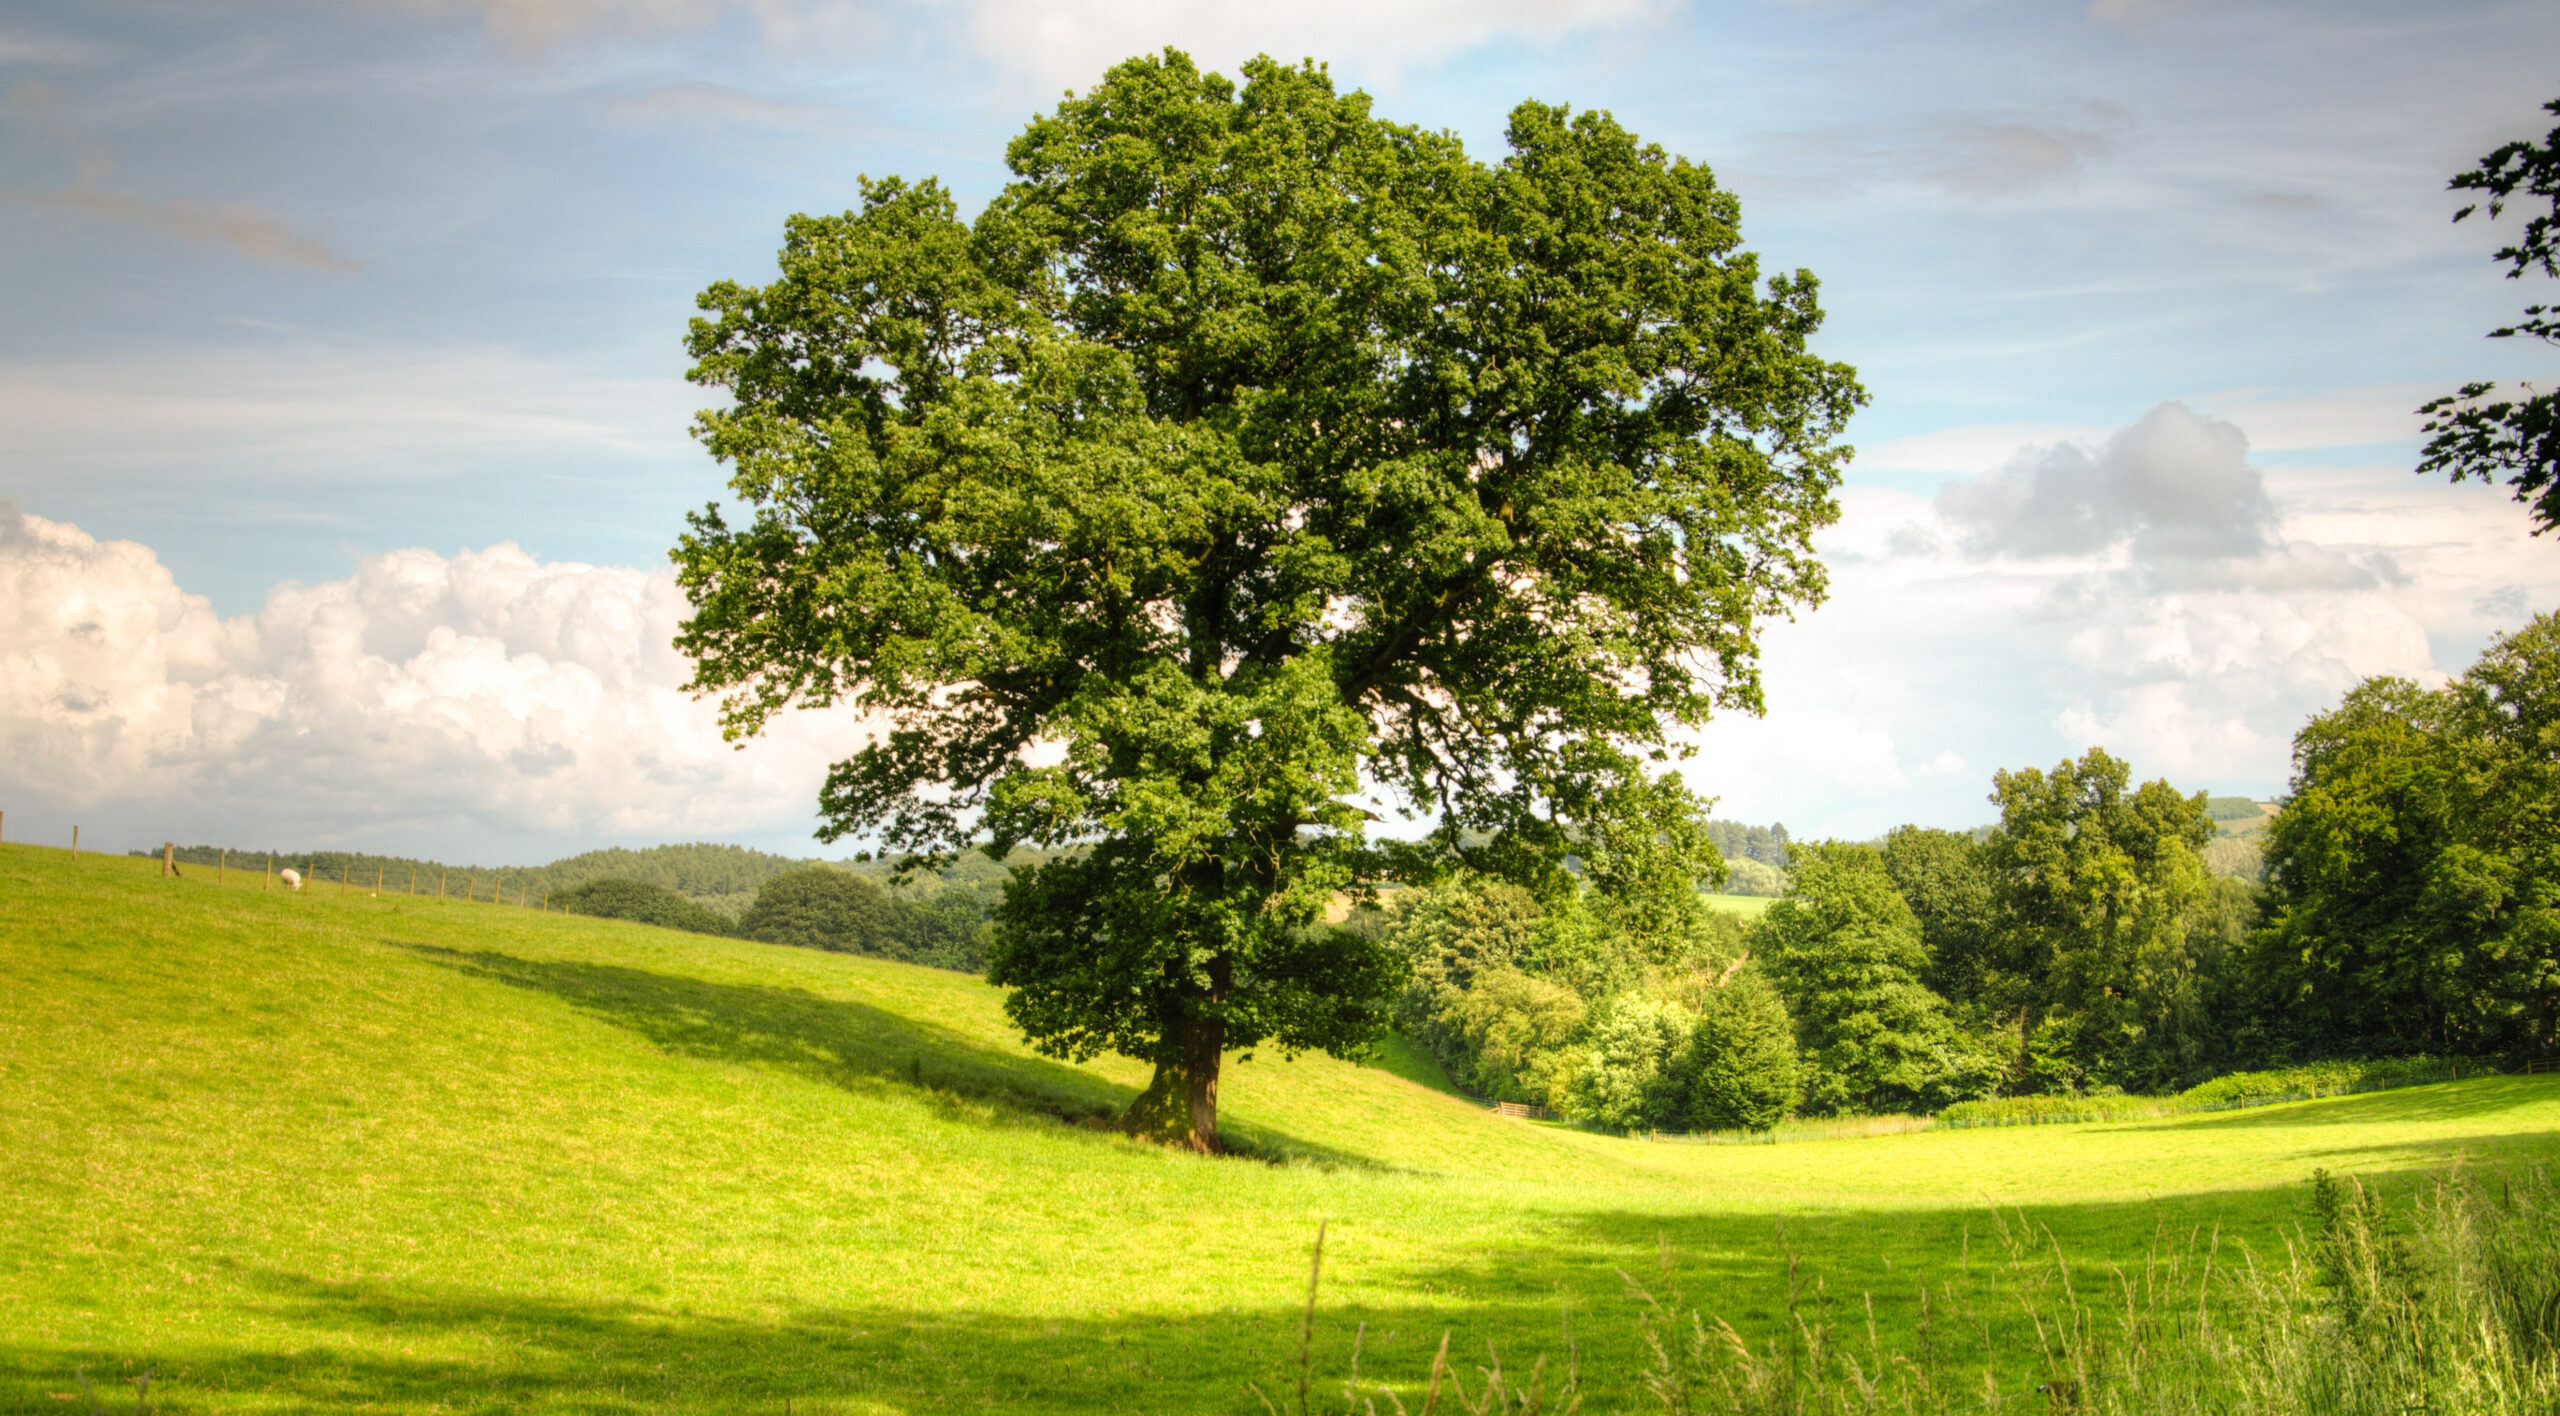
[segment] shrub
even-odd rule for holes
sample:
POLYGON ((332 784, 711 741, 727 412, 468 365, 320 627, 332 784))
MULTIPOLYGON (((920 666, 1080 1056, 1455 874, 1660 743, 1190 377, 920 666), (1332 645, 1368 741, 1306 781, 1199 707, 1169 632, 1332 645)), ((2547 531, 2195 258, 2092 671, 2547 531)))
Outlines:
POLYGON ((1584 1026, 1585 1006, 1572 989, 1504 967, 1478 973, 1473 987, 1462 996, 1453 1021, 1465 1062, 1461 1084, 1488 1098, 1555 1106, 1562 1087, 1565 1050, 1584 1026))
POLYGON ((620 919, 703 934, 726 935, 734 931, 728 919, 662 886, 612 877, 594 881, 554 895, 552 901, 568 912, 594 917, 620 919))
POLYGON ((1613 999, 1591 1029, 1588 1053, 1567 1083, 1567 1114, 1607 1129, 1625 1131, 1674 1124, 1678 1101, 1671 1084, 1670 1066, 1695 1029, 1696 1019, 1676 1003, 1642 994, 1625 994, 1613 999))
POLYGON ((1784 894, 1788 878, 1783 870, 1750 858, 1729 858, 1725 863, 1728 871, 1724 889, 1726 893, 1745 896, 1775 897, 1784 894))
POLYGON ((766 881, 738 926, 742 935, 762 941, 901 959, 912 958, 913 949, 900 924, 898 905, 870 882, 843 871, 822 867, 791 872, 766 881))

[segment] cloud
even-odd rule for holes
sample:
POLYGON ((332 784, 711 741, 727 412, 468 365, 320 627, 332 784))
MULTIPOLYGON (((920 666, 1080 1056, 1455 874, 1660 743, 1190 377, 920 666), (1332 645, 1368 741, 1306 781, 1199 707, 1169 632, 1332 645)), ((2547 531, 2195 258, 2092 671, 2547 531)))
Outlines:
POLYGON ((2121 428, 2075 431, 2044 424, 2000 447, 2001 429, 1963 428, 1901 440, 1895 460, 1914 470, 1963 459, 1978 469, 1930 497, 1903 482, 1854 478, 1843 491, 1844 518, 1818 541, 1834 578, 1824 607, 1765 632, 1766 718, 1723 717, 1701 731, 1685 775, 1727 815, 1785 822, 1799 835, 1873 836, 1904 820, 1959 828, 1992 819, 1985 793, 1993 768, 2051 763, 2099 744, 2127 759, 2142 778, 2165 776, 2183 788, 2273 794, 2285 786, 2293 734, 2362 677, 2389 672, 2432 683, 2466 665, 2490 636, 2560 604, 2560 557, 2533 538, 2496 487, 2451 487, 2410 475, 2407 464, 2251 466, 2237 429, 2170 403, 2121 428))
POLYGON ((477 12, 490 35, 519 50, 537 50, 579 34, 690 28, 711 22, 723 8, 716 0, 380 0, 403 7, 431 12, 477 12))
POLYGON ((2308 714, 2326 707, 2365 677, 2387 674, 2423 679, 2439 678, 2426 626, 2388 595, 2367 591, 2317 597, 2246 592, 2222 595, 2155 597, 2109 603, 2070 633, 2065 652, 2083 687, 2056 715, 2057 731, 2076 748, 2100 745, 2140 763, 2145 774, 2211 781, 2246 775, 2265 781, 2288 756, 2292 734, 2308 714), (2235 773, 2235 765, 2253 762, 2256 772, 2235 773))
MULTIPOLYGON (((1171 45, 1188 49, 1204 64, 1225 70, 1261 51, 1289 61, 1304 55, 1341 55, 1364 70, 1389 76, 1506 37, 1548 42, 1588 30, 1621 26, 1668 10, 1668 0, 1319 0, 1289 6, 1238 0, 960 0, 954 5, 915 6, 907 17, 940 28, 944 15, 956 15, 954 30, 977 57, 1046 91, 1089 87, 1113 63, 1171 45)), ((478 12, 489 34, 514 47, 536 49, 587 33, 698 27, 728 13, 745 14, 772 43, 805 44, 813 35, 839 41, 881 33, 882 8, 843 0, 381 0, 431 12, 478 12)))
POLYGON ((2310 394, 2274 395, 2267 389, 2234 389, 2205 394, 2193 400, 2201 411, 2237 424, 2246 432, 2252 448, 2268 451, 2350 448, 2417 440, 2423 420, 2413 411, 2422 402, 2445 391, 2441 385, 2396 383, 2328 390, 2310 394))
POLYGON ((2111 147, 2108 135, 2092 126, 1975 119, 1940 119, 1927 126, 1936 155, 1924 170, 1937 182, 1952 192, 1997 195, 2033 190, 2072 176, 2084 158, 2103 154, 2111 147))
POLYGON ((113 51, 98 44, 18 31, 0 31, 0 63, 34 64, 54 66, 88 65, 103 62, 113 56, 113 51))
POLYGON ((44 83, 32 81, 13 88, 7 106, 27 131, 50 145, 73 148, 80 155, 75 177, 61 188, 0 192, 1 196, 21 204, 69 210, 194 241, 227 245, 253 260, 349 274, 361 266, 312 237, 297 232, 283 219, 248 202, 211 203, 182 200, 153 200, 101 186, 112 167, 112 153, 104 144, 82 141, 53 114, 53 93, 44 83))
POLYGON ((685 603, 667 572, 538 561, 510 543, 448 558, 418 549, 372 557, 343 581, 277 587, 257 614, 221 619, 139 543, 101 541, 0 500, 0 782, 16 804, 146 813, 161 830, 235 839, 654 838, 714 836, 805 823, 825 762, 859 743, 862 723, 846 710, 796 715, 742 753, 721 742, 714 709, 681 690, 689 666, 669 645, 685 603))
POLYGON ((808 129, 838 125, 852 116, 848 110, 835 105, 765 99, 728 86, 707 82, 687 82, 609 98, 605 105, 608 112, 620 117, 722 123, 744 123, 774 127, 808 129))
POLYGON ((2112 152, 2129 115, 2111 104, 2086 102, 2062 108, 2001 113, 1953 112, 1921 116, 1894 125, 1819 129, 1775 134, 1765 139, 1766 149, 1746 163, 1756 186, 1835 198, 1852 191, 1919 190, 1971 200, 2018 196, 2068 184, 2085 170, 2090 160, 2112 152))
POLYGON ((2038 557, 2089 555, 2129 544, 2140 560, 2252 557, 2266 551, 2274 514, 2260 473, 2247 462, 2248 439, 2237 427, 2168 402, 2109 438, 2094 452, 2068 442, 2023 450, 1996 473, 1948 483, 1938 495, 1938 510, 1959 532, 1963 546, 1976 555, 2038 557))
POLYGON ((0 362, 0 453, 21 480, 39 472, 90 477, 103 469, 219 466, 226 474, 262 481, 324 470, 334 477, 395 475, 404 467, 455 471, 502 461, 695 456, 683 430, 707 395, 676 378, 618 377, 486 346, 409 347, 287 339, 210 349, 147 348, 109 359, 0 362))
POLYGON ((973 48, 990 62, 1051 88, 1088 88, 1113 62, 1172 45, 1188 50, 1205 65, 1229 72, 1242 60, 1262 51, 1288 62, 1304 56, 1347 56, 1364 71, 1389 76, 1506 37, 1548 43, 1585 31, 1620 27, 1645 20, 1668 8, 1661 0, 1317 0, 1281 6, 1258 0, 1087 0, 1078 4, 1048 0, 971 0, 965 24, 973 48))
POLYGON ((180 200, 153 200, 97 187, 94 180, 104 168, 85 168, 72 185, 63 189, 14 193, 12 198, 26 204, 60 208, 158 231, 188 240, 225 244, 252 260, 344 273, 361 270, 361 264, 338 253, 315 238, 296 233, 283 219, 247 202, 203 203, 180 200))

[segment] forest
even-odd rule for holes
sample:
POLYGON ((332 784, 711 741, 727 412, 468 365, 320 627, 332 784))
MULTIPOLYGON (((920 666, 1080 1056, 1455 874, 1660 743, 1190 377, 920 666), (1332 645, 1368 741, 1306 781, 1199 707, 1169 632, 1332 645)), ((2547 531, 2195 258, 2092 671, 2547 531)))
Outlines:
POLYGON ((1787 890, 1754 925, 1707 910, 1638 928, 1586 890, 1540 898, 1516 886, 1464 876, 1402 896, 1366 919, 1411 964, 1399 1020, 1469 1090, 1618 1130, 1762 1130, 1794 1114, 1929 1113, 1984 1098, 2166 1093, 2231 1072, 2322 1060, 2435 1056, 2515 1062, 2551 1056, 2560 986, 2560 666, 2560 615, 2546 615, 2495 643, 2467 673, 2436 690, 2388 677, 2364 682, 2298 734, 2290 792, 2264 833, 2262 879, 2216 872, 2217 821, 2258 815, 2255 805, 2144 781, 2102 748, 2053 766, 1996 772, 1997 825, 1980 833, 1905 826, 1876 841, 1787 844, 1787 890))

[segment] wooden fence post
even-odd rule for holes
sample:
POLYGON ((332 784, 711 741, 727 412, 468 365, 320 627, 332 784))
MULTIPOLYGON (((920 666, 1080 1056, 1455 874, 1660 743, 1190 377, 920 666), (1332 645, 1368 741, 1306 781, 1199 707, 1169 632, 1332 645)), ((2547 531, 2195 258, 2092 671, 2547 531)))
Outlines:
POLYGON ((378 863, 377 868, 377 880, 374 894, 379 897, 383 884, 385 865, 378 863))
POLYGON ((413 866, 411 871, 408 892, 410 896, 414 897, 416 893, 416 882, 417 872, 415 867, 413 866))
POLYGON ((447 898, 446 887, 446 871, 440 868, 438 881, 440 902, 447 898))
POLYGON ((72 828, 71 853, 75 860, 79 851, 79 827, 76 823, 72 828))
POLYGON ((174 848, 174 842, 164 842, 164 848, 161 873, 162 878, 169 878, 175 875, 174 848))
POLYGON ((272 853, 268 853, 265 859, 265 865, 262 877, 262 891, 272 889, 273 883, 273 860, 272 853))

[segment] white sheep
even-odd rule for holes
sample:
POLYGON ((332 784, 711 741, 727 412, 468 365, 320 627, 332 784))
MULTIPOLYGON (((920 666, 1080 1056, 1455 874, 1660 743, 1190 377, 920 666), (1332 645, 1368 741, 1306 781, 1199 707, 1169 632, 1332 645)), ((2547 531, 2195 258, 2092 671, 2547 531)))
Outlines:
POLYGON ((297 891, 301 889, 303 883, 302 876, 292 868, 285 868, 279 874, 279 878, 289 891, 297 891))

